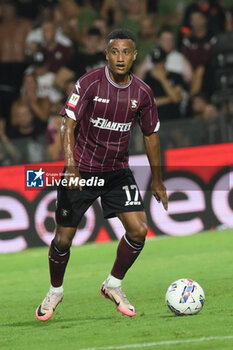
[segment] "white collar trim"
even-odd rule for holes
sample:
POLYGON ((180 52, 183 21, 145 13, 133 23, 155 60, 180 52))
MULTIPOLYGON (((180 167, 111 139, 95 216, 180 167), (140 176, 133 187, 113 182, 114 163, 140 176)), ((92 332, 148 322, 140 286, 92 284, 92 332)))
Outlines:
POLYGON ((120 89, 126 88, 131 85, 133 79, 133 75, 131 78, 129 82, 130 83, 128 83, 125 85, 120 85, 114 82, 111 78, 109 73, 109 69, 108 66, 105 66, 105 72, 107 80, 114 86, 117 88, 122 88, 120 89))

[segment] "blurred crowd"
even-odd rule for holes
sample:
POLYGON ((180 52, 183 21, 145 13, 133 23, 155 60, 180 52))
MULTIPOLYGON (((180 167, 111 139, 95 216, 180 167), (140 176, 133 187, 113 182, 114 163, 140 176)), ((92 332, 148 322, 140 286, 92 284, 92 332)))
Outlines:
POLYGON ((134 73, 147 83, 154 92, 161 121, 169 121, 197 119, 209 123, 220 118, 221 113, 233 114, 233 0, 73 0, 0 0, 0 166, 62 159, 62 154, 59 131, 61 122, 59 111, 73 88, 75 83, 80 76, 92 69, 106 64, 104 51, 106 35, 115 28, 125 28, 134 32, 137 38, 138 56, 133 68, 134 73))

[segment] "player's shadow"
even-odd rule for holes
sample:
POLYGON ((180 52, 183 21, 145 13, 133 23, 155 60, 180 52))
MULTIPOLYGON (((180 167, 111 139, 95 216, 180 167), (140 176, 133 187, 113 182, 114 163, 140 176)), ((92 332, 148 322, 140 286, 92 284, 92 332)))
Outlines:
POLYGON ((27 321, 21 322, 17 322, 4 324, 0 324, 0 327, 25 327, 30 326, 28 327, 36 326, 44 324, 48 325, 54 323, 74 322, 77 322, 78 318, 71 318, 67 319, 60 319, 54 320, 50 322, 42 322, 35 319, 27 321))
POLYGON ((90 322, 90 320, 94 322, 99 321, 103 321, 107 320, 114 319, 114 317, 80 317, 78 316, 74 318, 70 318, 54 319, 54 317, 52 321, 42 322, 38 320, 34 319, 30 319, 29 321, 19 322, 10 323, 4 324, 0 324, 0 327, 32 327, 47 326, 55 324, 60 324, 64 323, 66 324, 63 328, 68 328, 72 327, 72 324, 67 324, 67 322, 75 322, 75 324, 80 321, 84 322, 86 321, 90 322))

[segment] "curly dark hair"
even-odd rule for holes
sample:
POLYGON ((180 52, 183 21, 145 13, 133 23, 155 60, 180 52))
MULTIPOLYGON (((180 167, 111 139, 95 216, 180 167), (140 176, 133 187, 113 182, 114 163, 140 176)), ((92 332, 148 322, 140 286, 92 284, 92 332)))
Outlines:
POLYGON ((134 34, 128 30, 124 29, 115 29, 107 36, 106 41, 107 45, 109 44, 111 40, 120 39, 129 39, 133 41, 136 45, 136 38, 134 34))

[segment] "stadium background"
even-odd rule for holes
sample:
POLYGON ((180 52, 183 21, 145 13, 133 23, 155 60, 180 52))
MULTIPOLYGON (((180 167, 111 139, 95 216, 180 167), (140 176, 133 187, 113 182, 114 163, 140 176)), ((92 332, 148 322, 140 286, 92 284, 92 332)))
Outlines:
MULTIPOLYGON (((140 1, 145 6, 143 15, 132 13, 128 8, 128 17, 114 18, 114 5, 105 18, 104 6, 112 1, 74 1, 70 0, 52 1, 38 1, 36 8, 32 1, 0 1, 0 36, 13 44, 11 49, 7 49, 2 39, 0 46, 0 102, 1 106, 0 129, 0 253, 18 251, 31 247, 48 245, 52 238, 54 227, 54 213, 56 191, 52 189, 37 190, 26 188, 26 170, 55 169, 63 166, 57 136, 57 116, 60 106, 66 97, 68 86, 55 92, 55 100, 49 101, 50 107, 47 120, 42 123, 39 116, 32 113, 32 131, 25 138, 14 116, 19 116, 18 108, 30 104, 23 94, 25 76, 35 73, 40 57, 38 53, 44 54, 48 49, 45 43, 36 37, 35 32, 46 21, 54 22, 55 28, 61 30, 70 43, 68 47, 72 50, 78 50, 80 55, 85 53, 85 40, 88 30, 97 24, 99 19, 106 22, 108 31, 119 25, 135 30, 140 43, 140 25, 146 17, 154 20, 154 41, 148 41, 150 49, 158 43, 158 34, 160 29, 169 25, 174 34, 177 52, 183 52, 182 41, 189 39, 190 33, 185 32, 187 16, 187 9, 199 1, 140 1), (15 8, 19 12, 14 14, 12 25, 3 9, 15 8), (14 27, 18 23, 24 24, 25 32, 20 39, 14 27), (20 49, 13 51, 18 44, 20 49), (8 50, 8 56, 3 53, 8 50), (24 53, 20 57, 20 50, 24 53)), ((233 205, 232 194, 233 176, 232 172, 233 130, 233 51, 232 47, 233 25, 232 17, 233 7, 231 1, 210 1, 213 18, 220 9, 224 15, 224 25, 209 27, 216 41, 209 61, 205 62, 205 69, 210 68, 214 79, 214 89, 210 93, 203 81, 193 95, 190 91, 197 67, 193 68, 193 75, 190 81, 183 84, 183 97, 179 107, 180 114, 178 119, 161 120, 160 135, 164 177, 169 196, 169 211, 165 214, 148 191, 150 182, 150 174, 139 129, 135 129, 130 145, 131 163, 147 208, 149 227, 148 237, 165 234, 172 235, 190 235, 207 229, 218 230, 233 227, 233 205), (204 102, 205 108, 201 109, 204 102)), ((85 216, 74 240, 74 245, 80 245, 88 241, 105 242, 120 238, 123 233, 122 228, 116 219, 105 221, 102 216, 100 206, 97 201, 85 216)), ((44 75, 51 78, 47 96, 43 96, 36 92, 43 109, 42 99, 48 99, 57 87, 55 81, 58 71, 54 72, 47 70, 44 75)), ((138 75, 150 55, 148 48, 141 47, 145 57, 141 57, 134 68, 138 75)), ((212 25, 221 23, 216 16, 216 23, 212 17, 212 25)), ((72 83, 77 71, 67 82, 72 83)), ((201 11, 206 13, 208 9, 202 6, 201 11)), ((132 7, 134 1, 128 1, 127 4, 132 7)), ((67 61, 65 67, 72 71, 67 61)), ((102 40, 103 33, 98 28, 102 40)), ((97 59, 99 52, 95 53, 97 59)), ((150 63, 147 70, 151 69, 150 63)))

